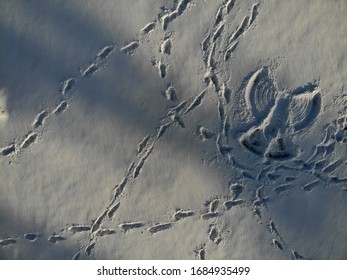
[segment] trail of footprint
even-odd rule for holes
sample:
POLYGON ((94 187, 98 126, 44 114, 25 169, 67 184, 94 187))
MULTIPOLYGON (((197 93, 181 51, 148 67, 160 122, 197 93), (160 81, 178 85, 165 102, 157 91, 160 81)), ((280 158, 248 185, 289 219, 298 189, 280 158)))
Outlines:
POLYGON ((67 109, 68 105, 68 103, 64 100, 62 101, 61 102, 55 109, 54 108, 53 114, 57 115, 63 112, 67 109))
POLYGON ((278 194, 280 194, 294 187, 290 184, 284 184, 279 186, 278 186, 273 189, 273 191, 274 191, 278 194))
POLYGON ((229 187, 233 200, 236 200, 241 194, 245 189, 246 188, 242 185, 238 183, 231 183, 229 187))
POLYGON ((154 30, 156 25, 156 21, 152 21, 154 22, 151 22, 145 25, 141 30, 142 33, 148 34, 154 30))
MULTIPOLYGON (((267 223, 264 223, 262 216, 262 215, 259 208, 255 207, 252 212, 260 219, 260 224, 265 224, 266 228, 269 232, 270 233, 276 237, 272 239, 272 244, 276 250, 283 250, 285 249, 289 251, 293 258, 293 252, 296 252, 294 258, 296 259, 298 258, 295 258, 300 256, 297 252, 290 249, 280 234, 279 230, 274 221, 270 218, 267 223)), ((256 199, 260 199, 264 197, 264 188, 263 186, 259 188, 258 188, 256 192, 256 199)), ((264 208, 265 211, 268 208, 264 208)))
POLYGON ((250 17, 249 16, 248 27, 252 25, 252 24, 255 20, 257 15, 258 15, 258 7, 259 3, 257 3, 253 5, 250 17))
POLYGON ((4 156, 8 156, 15 152, 16 150, 15 144, 13 144, 8 146, 4 148, 3 147, 0 151, 0 154, 4 156))
POLYGON ((157 64, 158 71, 159 75, 161 78, 165 78, 167 70, 167 66, 161 59, 157 64))
POLYGON ((187 108, 184 113, 184 115, 188 114, 189 112, 193 110, 200 105, 203 99, 206 92, 206 90, 207 89, 203 90, 200 94, 195 97, 191 103, 187 108))
POLYGON ((141 141, 138 145, 137 151, 139 155, 142 152, 147 145, 150 139, 150 135, 146 135, 141 141))
POLYGON ((215 243, 218 244, 220 243, 221 239, 219 236, 219 231, 216 225, 212 225, 209 231, 208 236, 209 240, 210 240, 215 243))
POLYGON ((175 114, 171 116, 171 119, 173 123, 177 123, 181 128, 185 128, 185 124, 183 120, 178 114, 175 114))
POLYGON ((149 233, 153 234, 161 231, 166 230, 172 227, 173 224, 171 223, 161 223, 163 224, 158 224, 151 227, 147 229, 149 233))
POLYGON ((116 230, 112 229, 100 229, 96 231, 95 234, 96 236, 101 237, 102 237, 115 234, 116 232, 116 230))
POLYGON ((54 234, 50 236, 47 241, 51 243, 55 243, 54 244, 57 242, 66 240, 66 238, 62 236, 57 234, 54 234))
POLYGON ((206 258, 206 250, 205 248, 206 244, 201 244, 201 245, 197 247, 193 250, 198 258, 198 259, 203 260, 207 259, 206 258))
POLYGON ((220 214, 219 212, 206 212, 208 213, 203 213, 201 216, 201 217, 203 220, 207 220, 213 218, 215 218, 221 215, 220 214))
POLYGON ((169 127, 170 127, 172 123, 168 123, 161 125, 159 128, 156 138, 156 140, 159 140, 164 134, 169 127))
POLYGON ((177 3, 176 9, 172 11, 170 11, 162 17, 162 27, 164 31, 166 31, 168 27, 169 23, 170 23, 174 20, 179 16, 183 14, 183 13, 186 9, 188 5, 191 0, 181 0, 181 1, 177 3))
POLYGON ((282 237, 279 232, 277 227, 272 219, 271 218, 267 227, 270 233, 278 237, 279 240, 278 240, 274 238, 273 240, 273 244, 275 248, 275 249, 279 249, 282 250, 285 248, 288 250, 294 259, 305 259, 300 254, 293 250, 291 250, 282 237))
POLYGON ((258 215, 259 213, 261 216, 261 209, 262 207, 266 207, 267 202, 269 202, 271 198, 264 195, 263 186, 256 190, 256 196, 254 201, 253 202, 254 207, 256 207, 256 210, 260 210, 259 211, 258 215))
POLYGON ((162 17, 162 28, 165 32, 167 30, 169 23, 171 23, 177 16, 178 15, 176 11, 174 11, 167 14, 162 17))
POLYGON ((228 1, 225 6, 226 12, 227 14, 230 13, 230 12, 233 8, 235 4, 236 0, 228 0, 228 1))
POLYGON ((220 36, 222 33, 224 29, 224 22, 221 22, 214 33, 212 37, 212 41, 214 42, 217 41, 217 40, 220 36))
POLYGON ((171 54, 172 42, 171 38, 169 37, 170 38, 166 38, 162 44, 161 43, 159 51, 164 54, 169 55, 171 54))
POLYGON ((85 249, 85 253, 89 256, 94 248, 95 246, 95 242, 91 242, 85 249))
POLYGON ((224 8, 222 4, 218 9, 216 14, 215 17, 215 25, 218 25, 223 19, 223 9, 224 11, 223 7, 224 8))
POLYGON ((259 172, 256 179, 258 180, 256 181, 260 181, 263 177, 264 178, 266 174, 268 174, 267 172, 273 167, 269 166, 268 167, 262 168, 259 172))
POLYGON ((97 64, 93 63, 92 63, 83 71, 82 76, 87 77, 88 77, 95 73, 98 69, 98 68, 97 64))
POLYGON ((186 9, 188 5, 191 1, 192 0, 181 0, 178 4, 176 10, 178 14, 178 15, 182 15, 183 13, 186 9))
POLYGON ((61 93, 64 96, 73 88, 76 82, 76 79, 74 78, 70 78, 63 81, 63 87, 61 93))
POLYGON ((133 229, 139 228, 144 226, 144 223, 140 222, 131 222, 127 223, 123 223, 118 226, 120 227, 126 232, 133 229))
POLYGON ((43 111, 37 115, 33 123, 33 128, 36 129, 42 125, 43 125, 44 120, 48 117, 48 114, 45 110, 43 111))
POLYGON ((135 179, 139 176, 141 169, 142 169, 145 162, 145 160, 143 157, 136 166, 134 170, 133 177, 135 179))
POLYGON ((225 50, 224 60, 227 61, 231 58, 232 53, 234 52, 237 47, 239 42, 237 41, 233 43, 227 48, 226 52, 225 50))
POLYGON ((227 210, 231 209, 233 207, 242 205, 246 202, 242 199, 238 199, 234 200, 229 200, 224 202, 224 205, 227 210))
MULTIPOLYGON (((39 128, 40 126, 44 125, 45 120, 48 118, 49 114, 46 110, 44 110, 38 114, 34 120, 32 125, 35 130, 39 128)), ((68 78, 62 82, 62 87, 61 92, 62 96, 66 95, 74 86, 76 82, 76 78, 68 78)), ((19 146, 20 149, 25 149, 36 141, 37 137, 37 133, 34 131, 30 131, 24 141, 19 146)), ((103 48, 98 54, 96 58, 96 61, 103 59, 106 59, 109 54, 113 51, 115 45, 110 45, 103 48)), ((57 115, 65 111, 68 106, 68 102, 64 99, 52 112, 53 114, 57 115)), ((13 144, 0 150, 0 154, 6 156, 13 154, 16 150, 16 146, 17 145, 13 144)), ((93 62, 82 74, 87 76, 93 73, 93 69, 92 65, 98 68, 97 62, 93 62)))
MULTIPOLYGON (((132 173, 135 180, 138 176, 146 160, 151 153, 154 147, 155 142, 163 135, 165 131, 171 123, 167 123, 159 128, 157 135, 157 139, 155 139, 146 151, 143 157, 139 160, 137 164, 135 164, 135 160, 128 169, 127 174, 123 179, 121 183, 115 187, 114 196, 109 207, 104 211, 94 223, 93 228, 92 226, 92 231, 99 229, 106 215, 112 216, 113 209, 119 208, 117 204, 112 206, 116 198, 121 194, 124 189, 130 175, 132 173)), ((139 226, 136 222, 135 224, 123 224, 120 226, 126 229, 133 226, 139 226)), ((184 107, 182 103, 181 105, 177 106, 175 110, 178 111, 184 107)), ((148 142, 146 145, 142 144, 141 147, 141 152, 146 146, 147 148, 148 142)), ((144 142, 151 141, 149 139, 144 142)))
POLYGON ((175 88, 171 85, 170 85, 165 92, 165 96, 167 100, 172 101, 178 100, 177 99, 177 97, 175 88))
POLYGON ((173 217, 176 221, 190 217, 194 215, 194 212, 189 210, 185 211, 183 210, 179 210, 174 213, 173 217))
POLYGON ((209 69, 206 74, 206 77, 210 77, 211 76, 211 72, 214 70, 215 66, 215 62, 214 58, 216 46, 216 43, 213 43, 208 55, 207 59, 207 63, 206 65, 209 69))
POLYGON ((108 218, 111 219, 112 219, 114 215, 118 209, 120 205, 120 202, 118 202, 112 206, 111 207, 108 211, 107 214, 108 218))
POLYGON ((207 85, 213 85, 215 89, 215 91, 217 94, 220 89, 220 84, 218 76, 212 68, 211 69, 210 67, 205 76, 205 81, 207 85))
POLYGON ((268 229, 270 232, 271 233, 275 235, 279 236, 279 233, 277 227, 272 219, 271 218, 268 225, 268 229))
POLYGON ((232 35, 229 40, 229 43, 232 43, 238 39, 241 35, 245 33, 245 32, 254 22, 258 13, 258 7, 259 3, 257 3, 253 5, 252 10, 250 16, 245 16, 237 29, 232 35))
POLYGON ((208 235, 209 239, 214 242, 215 239, 217 238, 218 234, 217 228, 214 226, 213 227, 212 226, 208 235))
POLYGON ((91 230, 91 227, 90 226, 80 225, 74 225, 70 227, 69 226, 68 231, 69 231, 73 233, 77 233, 89 231, 91 230))
POLYGON ((283 247, 281 243, 275 239, 272 239, 272 242, 275 248, 281 250, 283 250, 283 247))
POLYGON ((136 41, 133 41, 127 44, 119 50, 122 52, 126 54, 130 55, 134 54, 136 50, 140 45, 138 40, 134 40, 136 41))
MULTIPOLYGON (((135 179, 139 176, 140 172, 144 165, 147 159, 151 153, 154 147, 154 144, 152 144, 148 149, 145 154, 140 160, 136 166, 135 167, 133 173, 133 178, 135 179)), ((164 133, 163 131, 161 135, 164 133)), ((161 136, 158 138, 157 138, 158 140, 161 136)))
POLYGON ((101 50, 97 55, 96 59, 105 59, 114 51, 115 47, 112 43, 111 45, 106 46, 102 49, 101 50))
POLYGON ((302 189, 305 191, 309 192, 313 190, 312 189, 320 184, 321 182, 320 180, 316 180, 314 181, 313 181, 304 185, 302 189))
POLYGON ((248 25, 249 20, 249 16, 245 16, 242 21, 237 30, 234 32, 229 40, 229 43, 232 43, 240 37, 245 31, 248 25))
POLYGON ((6 246, 17 243, 16 239, 14 238, 8 238, 6 239, 0 240, 0 246, 6 246))
MULTIPOLYGON (((136 168, 136 167, 135 166, 135 168, 136 168)), ((93 244, 93 246, 94 246, 94 245, 93 244)), ((202 252, 202 251, 201 250, 201 252, 202 252)))
POLYGON ((176 106, 170 109, 169 110, 167 114, 167 116, 169 116, 173 114, 177 114, 181 112, 180 111, 184 109, 187 104, 189 100, 188 98, 187 100, 183 101, 176 106))
POLYGON ((95 233, 100 227, 102 223, 108 212, 108 209, 107 209, 105 210, 101 213, 101 214, 94 222, 91 228, 91 233, 95 233))
POLYGON ((342 160, 340 159, 338 159, 336 160, 324 168, 322 171, 326 173, 330 173, 334 171, 337 167, 341 165, 342 160))
POLYGON ((38 238, 40 235, 41 234, 35 233, 25 233, 24 236, 24 238, 30 241, 31 242, 35 242, 38 238))
POLYGON ((219 205, 220 201, 217 197, 216 199, 214 199, 210 202, 209 207, 209 212, 216 212, 217 209, 219 205))
POLYGON ((29 147, 31 145, 36 141, 38 136, 37 133, 33 132, 32 132, 28 134, 20 146, 21 149, 25 149, 29 147))
POLYGON ((112 203, 113 203, 115 199, 117 199, 118 196, 120 196, 124 189, 128 180, 127 176, 122 179, 121 183, 120 183, 115 186, 113 198, 112 203))

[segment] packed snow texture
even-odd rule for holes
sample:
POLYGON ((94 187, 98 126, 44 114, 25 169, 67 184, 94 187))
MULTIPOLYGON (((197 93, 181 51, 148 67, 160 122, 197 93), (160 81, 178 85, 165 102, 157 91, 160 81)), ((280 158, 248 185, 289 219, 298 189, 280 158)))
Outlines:
POLYGON ((347 2, 340 0, 325 1, 229 0, 124 0, 120 1, 66 0, 1 1, 0 34, 1 38, 0 113, 0 259, 347 259, 347 52, 347 2))

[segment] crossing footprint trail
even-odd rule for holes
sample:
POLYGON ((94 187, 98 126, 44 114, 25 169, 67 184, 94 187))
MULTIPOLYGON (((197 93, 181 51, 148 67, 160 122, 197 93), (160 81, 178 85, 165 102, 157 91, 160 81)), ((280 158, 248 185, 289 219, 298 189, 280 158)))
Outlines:
MULTIPOLYGON (((146 134, 138 144, 133 159, 121 181, 111 189, 111 198, 94 220, 84 224, 67 223, 58 233, 54 232, 48 236, 47 242, 56 244, 76 236, 85 241, 78 251, 71 257, 75 260, 83 257, 91 257, 100 239, 115 235, 120 238, 119 233, 130 234, 138 234, 144 227, 149 237, 164 234, 186 219, 199 218, 208 225, 205 243, 192 246, 192 255, 199 259, 208 259, 208 245, 212 243, 219 247, 231 233, 223 227, 224 217, 231 211, 241 207, 250 210, 260 226, 264 228, 271 237, 273 250, 287 251, 288 258, 303 259, 302 255, 288 244, 281 234, 281 230, 272 218, 267 205, 277 198, 297 190, 299 185, 295 183, 301 172, 307 176, 307 182, 301 186, 301 191, 308 193, 327 182, 339 186, 346 191, 342 184, 347 182, 347 177, 336 176, 338 170, 346 167, 347 162, 335 156, 334 151, 341 145, 345 145, 347 141, 347 115, 342 115, 326 127, 324 138, 308 158, 302 158, 298 144, 293 141, 295 134, 313 125, 320 114, 323 105, 319 83, 313 82, 292 91, 281 90, 277 88, 273 73, 273 67, 266 65, 259 67, 247 77, 241 90, 249 117, 249 123, 235 129, 239 131, 237 139, 231 139, 231 100, 235 93, 228 84, 228 78, 225 74, 225 69, 231 65, 240 41, 257 23, 257 16, 261 11, 261 6, 258 2, 249 7, 249 14, 245 15, 239 23, 235 22, 235 9, 236 0, 221 1, 201 45, 202 57, 205 67, 205 76, 202 82, 205 89, 184 100, 180 100, 173 81, 167 81, 167 86, 162 91, 162 95, 170 105, 165 114, 158 121, 159 125, 153 134, 146 134), (204 106, 204 101, 210 89, 216 93, 209 97, 215 100, 219 123, 218 128, 209 128, 196 124, 198 141, 215 141, 215 155, 221 159, 222 164, 237 172, 238 176, 229 175, 228 196, 221 195, 202 202, 199 209, 176 209, 170 217, 162 217, 160 223, 152 221, 124 220, 116 215, 118 210, 127 203, 127 198, 123 194, 125 189, 141 178, 141 172, 159 141, 163 138, 169 129, 185 129, 190 117, 198 107, 204 106), (236 142, 244 160, 247 154, 258 157, 259 161, 251 168, 239 158, 241 154, 234 152, 236 142), (115 228, 108 228, 111 220, 115 228), (235 30, 230 27, 237 26, 235 30)), ((72 94, 81 79, 91 79, 96 72, 106 67, 108 57, 117 51, 128 56, 133 56, 141 45, 151 43, 149 36, 155 32, 163 31, 165 36, 158 42, 158 50, 155 58, 149 58, 153 66, 157 68, 159 77, 166 79, 170 66, 170 57, 176 42, 170 29, 172 22, 196 6, 193 0, 174 1, 171 9, 166 8, 153 20, 148 22, 139 32, 139 38, 135 38, 119 47, 114 44, 107 45, 100 50, 93 60, 81 67, 81 71, 74 76, 65 78, 60 84, 61 102, 54 107, 39 112, 33 121, 32 129, 20 138, 0 149, 1 156, 12 158, 42 139, 48 118, 59 117, 69 108, 72 94)), ((21 236, 10 237, 0 240, 0 247, 16 246, 18 238, 33 243, 44 234, 36 232, 29 232, 21 236)))

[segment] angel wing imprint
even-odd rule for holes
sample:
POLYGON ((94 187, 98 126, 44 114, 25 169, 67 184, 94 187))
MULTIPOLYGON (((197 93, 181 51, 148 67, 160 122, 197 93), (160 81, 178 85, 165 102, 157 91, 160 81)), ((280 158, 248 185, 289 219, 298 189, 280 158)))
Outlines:
POLYGON ((315 120, 319 113, 321 108, 321 95, 317 85, 312 84, 296 89, 291 92, 287 91, 279 91, 270 77, 268 68, 261 68, 252 75, 245 88, 245 100, 248 112, 251 114, 258 124, 241 135, 240 139, 240 143, 250 151, 258 155, 276 159, 284 159, 292 157, 296 154, 296 149, 289 137, 289 131, 298 131, 308 126, 315 120))

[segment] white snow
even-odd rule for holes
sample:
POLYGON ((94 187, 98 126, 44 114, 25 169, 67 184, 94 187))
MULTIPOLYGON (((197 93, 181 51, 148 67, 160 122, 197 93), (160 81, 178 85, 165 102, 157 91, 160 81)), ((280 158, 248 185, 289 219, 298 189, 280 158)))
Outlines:
POLYGON ((207 259, 347 259, 347 95, 346 90, 347 36, 347 1, 274 1, 225 1, 175 0, 123 1, 64 0, 40 1, 13 0, 1 3, 0 32, 1 36, 0 113, 0 259, 198 259, 203 256, 207 259))

